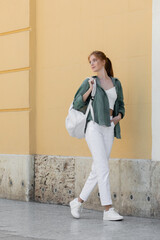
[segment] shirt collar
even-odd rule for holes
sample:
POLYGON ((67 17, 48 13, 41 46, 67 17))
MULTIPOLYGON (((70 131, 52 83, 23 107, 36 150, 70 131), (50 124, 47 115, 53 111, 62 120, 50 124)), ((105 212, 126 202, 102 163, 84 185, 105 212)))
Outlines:
MULTIPOLYGON (((98 85, 102 88, 100 82, 100 78, 99 80, 98 76, 94 75, 96 76, 92 76, 96 78, 96 81, 98 85)), ((110 77, 112 81, 114 86, 115 86, 115 78, 111 76, 110 77)))

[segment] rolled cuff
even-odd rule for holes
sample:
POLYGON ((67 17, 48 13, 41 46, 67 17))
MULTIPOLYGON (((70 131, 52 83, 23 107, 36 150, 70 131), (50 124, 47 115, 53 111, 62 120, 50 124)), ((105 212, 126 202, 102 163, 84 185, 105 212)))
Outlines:
POLYGON ((83 101, 83 96, 80 94, 73 102, 73 108, 78 110, 79 109, 83 107, 83 106, 87 103, 83 101))

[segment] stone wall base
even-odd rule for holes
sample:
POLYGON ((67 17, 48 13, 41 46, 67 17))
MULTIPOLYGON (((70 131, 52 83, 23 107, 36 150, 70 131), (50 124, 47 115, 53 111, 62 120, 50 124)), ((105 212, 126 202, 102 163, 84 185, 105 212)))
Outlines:
MULTIPOLYGON (((26 201, 34 201, 46 203, 53 203, 57 204, 68 205, 71 200, 79 195, 91 170, 92 158, 88 157, 68 157, 58 156, 36 155, 12 155, 2 154, 0 157, 0 198, 12 199, 26 201)), ((147 217, 160 218, 160 162, 143 159, 109 159, 110 175, 110 182, 113 205, 122 215, 131 216, 147 217)), ((90 195, 86 202, 83 204, 85 208, 103 211, 104 207, 101 206, 99 193, 97 184, 90 195)))
MULTIPOLYGON (((128 216, 128 215, 132 216, 147 217, 160 218, 160 186, 159 188, 160 181, 160 161, 155 161, 143 159, 109 159, 110 173, 110 181, 113 206, 118 210, 120 214, 128 216)), ((69 157, 57 156, 35 155, 35 201, 49 203, 68 205, 71 200, 79 195, 88 176, 91 170, 92 158, 88 157, 69 157)), ((103 210, 105 208, 101 206, 98 188, 98 184, 97 184, 90 195, 88 199, 84 204, 84 208, 99 210, 103 210)))

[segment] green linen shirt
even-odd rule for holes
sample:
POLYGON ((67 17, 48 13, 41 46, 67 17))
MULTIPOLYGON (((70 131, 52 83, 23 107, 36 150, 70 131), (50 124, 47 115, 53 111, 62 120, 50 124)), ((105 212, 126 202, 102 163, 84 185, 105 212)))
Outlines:
MULTIPOLYGON (((96 82, 96 93, 94 99, 92 103, 94 114, 95 122, 101 125, 111 126, 110 113, 109 106, 109 102, 107 94, 101 85, 98 76, 92 76, 92 78, 95 78, 96 82)), ((85 113, 89 102, 91 97, 91 92, 85 102, 83 100, 83 94, 88 90, 90 86, 88 81, 89 79, 90 78, 86 78, 82 83, 78 89, 74 97, 73 104, 73 108, 82 112, 85 113)), ((123 91, 121 83, 119 79, 111 76, 112 77, 110 77, 116 90, 117 94, 117 98, 114 105, 113 113, 113 117, 117 116, 120 112, 122 114, 122 118, 120 119, 124 118, 125 114, 124 100, 123 91)), ((120 122, 118 122, 114 127, 114 137, 121 139, 121 133, 120 122)), ((86 121, 85 131, 86 133, 86 128, 89 121, 92 120, 91 112, 89 111, 86 121)))

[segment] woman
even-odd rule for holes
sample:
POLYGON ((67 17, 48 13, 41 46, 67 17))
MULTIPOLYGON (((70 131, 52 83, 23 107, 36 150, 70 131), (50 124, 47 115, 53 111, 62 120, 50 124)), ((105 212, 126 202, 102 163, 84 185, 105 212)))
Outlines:
POLYGON ((93 160, 92 165, 91 171, 79 196, 70 202, 71 213, 73 217, 80 218, 80 209, 82 212, 82 206, 83 202, 87 200, 90 194, 97 183, 99 189, 101 205, 105 208, 103 212, 103 220, 122 220, 123 218, 114 208, 112 205, 111 193, 110 192, 109 171, 109 167, 108 162, 110 155, 114 137, 121 138, 120 126, 119 121, 124 117, 125 113, 123 93, 121 82, 116 78, 113 77, 113 72, 112 65, 110 59, 106 57, 104 53, 100 51, 93 51, 88 58, 90 64, 93 71, 97 72, 97 76, 92 76, 92 78, 87 78, 84 80, 74 96, 73 107, 78 110, 84 112, 85 111, 90 99, 94 81, 95 79, 96 85, 96 93, 93 102, 92 106, 93 106, 95 122, 93 122, 92 117, 90 111, 87 117, 86 125, 85 130, 85 139, 91 152, 93 160))

